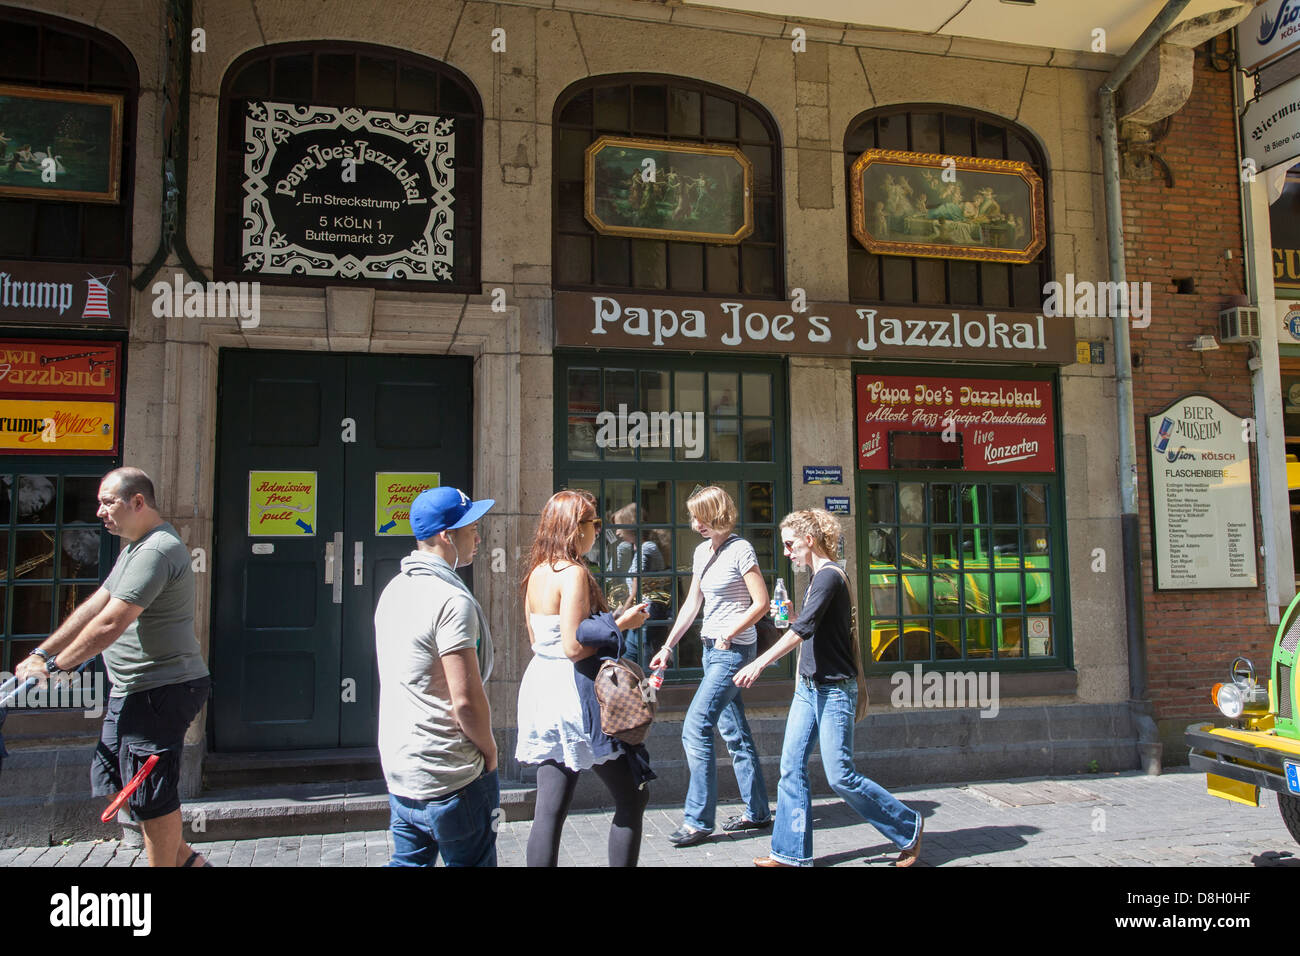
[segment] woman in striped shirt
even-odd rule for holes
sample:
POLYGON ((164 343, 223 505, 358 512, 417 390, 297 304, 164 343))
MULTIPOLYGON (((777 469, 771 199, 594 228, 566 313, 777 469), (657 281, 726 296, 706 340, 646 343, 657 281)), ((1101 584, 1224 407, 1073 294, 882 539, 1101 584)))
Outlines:
POLYGON ((738 514, 734 501, 722 488, 711 486, 697 490, 687 501, 693 528, 705 538, 695 551, 690 589, 667 640, 649 664, 653 671, 670 665, 673 649, 704 608, 702 627, 704 675, 683 723, 682 739, 690 774, 683 825, 668 838, 674 846, 685 847, 706 841, 714 829, 717 799, 714 729, 722 735, 730 754, 746 812, 723 823, 724 832, 770 827, 772 819, 759 756, 745 714, 740 691, 732 677, 755 658, 757 643, 756 623, 768 610, 769 596, 752 544, 732 533, 738 514))

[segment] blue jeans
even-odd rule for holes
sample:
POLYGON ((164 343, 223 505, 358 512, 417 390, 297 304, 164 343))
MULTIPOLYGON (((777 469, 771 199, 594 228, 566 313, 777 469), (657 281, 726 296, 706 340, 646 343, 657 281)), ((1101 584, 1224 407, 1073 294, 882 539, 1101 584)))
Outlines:
POLYGON ((756 644, 734 645, 728 650, 715 650, 712 641, 706 641, 703 655, 704 675, 683 723, 682 739, 690 774, 684 817, 685 823, 694 829, 710 832, 714 829, 717 801, 717 779, 714 745, 714 728, 720 733, 731 756, 740 793, 745 802, 747 818, 759 822, 767 821, 771 814, 759 757, 745 715, 740 690, 733 682, 733 676, 756 657, 756 644))
POLYGON ((921 816, 871 780, 857 772, 853 764, 854 718, 857 694, 856 682, 851 680, 830 684, 814 684, 803 678, 796 678, 795 694, 789 712, 782 753, 778 800, 771 847, 771 858, 790 865, 812 866, 812 808, 807 766, 814 744, 818 742, 827 780, 836 794, 901 850, 912 846, 919 835, 921 816))
POLYGON ((496 846, 499 800, 499 782, 496 770, 482 775, 466 787, 442 797, 428 800, 415 800, 390 793, 390 827, 395 849, 388 866, 434 866, 440 853, 446 867, 493 867, 497 865, 496 846))

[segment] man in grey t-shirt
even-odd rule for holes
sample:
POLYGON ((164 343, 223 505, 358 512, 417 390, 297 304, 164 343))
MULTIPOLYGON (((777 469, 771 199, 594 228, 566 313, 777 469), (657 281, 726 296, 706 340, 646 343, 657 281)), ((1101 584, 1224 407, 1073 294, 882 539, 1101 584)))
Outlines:
POLYGON ((433 866, 440 854, 446 866, 495 866, 499 790, 496 747, 483 683, 490 674, 493 653, 489 631, 480 606, 454 570, 472 563, 479 539, 476 521, 495 503, 491 499, 475 502, 455 488, 443 487, 423 491, 412 504, 409 519, 418 547, 401 562, 401 572, 385 587, 375 611, 375 637, 380 685, 379 750, 390 797, 390 827, 395 848, 389 866, 433 866))
POLYGON ((189 552, 171 525, 163 520, 157 509, 152 481, 140 468, 123 467, 109 473, 100 483, 98 515, 110 533, 120 536, 126 544, 104 584, 15 669, 19 677, 45 681, 47 673, 70 670, 101 652, 113 687, 91 772, 93 794, 108 796, 119 792, 154 754, 160 759, 126 803, 140 823, 151 867, 210 865, 183 840, 178 784, 185 733, 209 694, 210 678, 194 633, 194 581, 189 552))

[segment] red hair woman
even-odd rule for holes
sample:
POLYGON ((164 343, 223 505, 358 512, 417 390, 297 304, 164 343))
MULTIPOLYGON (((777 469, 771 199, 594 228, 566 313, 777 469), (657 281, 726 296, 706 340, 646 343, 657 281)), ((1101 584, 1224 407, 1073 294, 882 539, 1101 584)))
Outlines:
MULTIPOLYGON (((607 736, 585 716, 579 689, 594 678, 599 665, 597 649, 578 642, 578 626, 593 613, 609 610, 602 591, 582 556, 592 549, 601 528, 594 497, 584 490, 557 491, 543 508, 521 589, 533 656, 522 679, 519 693, 517 758, 521 763, 538 764, 536 810, 527 848, 528 866, 556 866, 562 830, 580 772, 593 768, 612 795, 616 806, 608 844, 610 866, 635 866, 640 850, 643 814, 649 797, 635 755, 626 745, 607 736)), ((644 604, 620 612, 616 622, 620 631, 640 627, 648 617, 644 604)))

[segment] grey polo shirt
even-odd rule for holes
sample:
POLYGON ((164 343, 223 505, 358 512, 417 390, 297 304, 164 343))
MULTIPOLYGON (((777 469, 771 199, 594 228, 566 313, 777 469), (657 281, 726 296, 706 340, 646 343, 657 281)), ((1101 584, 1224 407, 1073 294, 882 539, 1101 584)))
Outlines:
POLYGON ((194 579, 189 551, 171 524, 164 522, 139 539, 124 546, 104 585, 111 597, 143 608, 141 614, 102 655, 113 686, 111 695, 117 697, 204 677, 209 673, 200 651, 194 628, 194 579))
MULTIPOLYGON (((490 635, 481 634, 478 604, 468 590, 430 573, 420 565, 439 565, 450 574, 452 568, 435 555, 416 551, 403 560, 401 572, 385 587, 375 611, 375 635, 380 687, 378 747, 389 792, 411 799, 428 800, 462 789, 483 773, 483 755, 457 723, 442 660, 449 653, 477 647, 481 638, 490 643, 490 635)), ((487 651, 480 664, 480 676, 486 680, 491 656, 487 651)))

